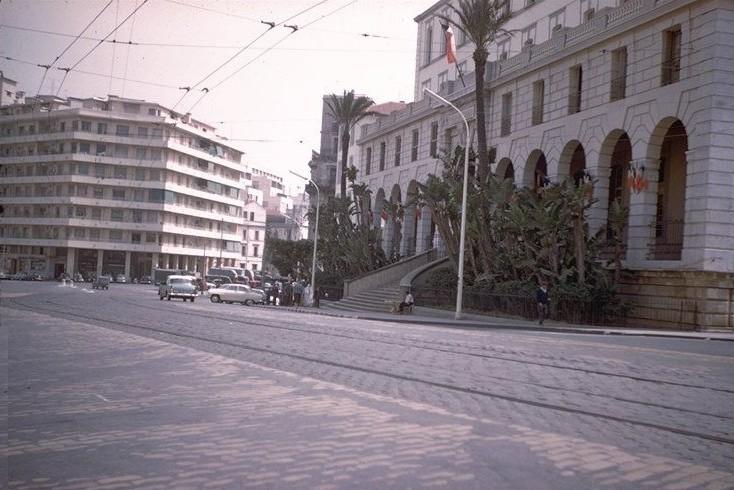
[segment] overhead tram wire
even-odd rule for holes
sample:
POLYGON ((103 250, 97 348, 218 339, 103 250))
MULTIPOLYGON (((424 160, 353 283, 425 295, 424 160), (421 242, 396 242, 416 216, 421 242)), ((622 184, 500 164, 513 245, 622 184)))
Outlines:
MULTIPOLYGON (((273 22, 259 21, 263 24, 268 25, 268 29, 257 36, 251 42, 244 46, 199 81, 188 87, 182 87, 186 91, 173 107, 172 110, 174 110, 191 90, 199 86, 204 82, 231 62, 243 52, 277 26, 281 26, 292 19, 321 5, 330 0, 322 0, 277 23, 273 22)), ((210 89, 202 90, 203 94, 186 112, 190 112, 208 94, 210 89)), ((262 56, 275 46, 281 43, 286 38, 282 38, 269 48, 268 48, 255 58, 256 59, 262 56)), ((296 31, 294 29, 289 35, 296 31)), ((255 60, 250 60, 249 64, 255 60)))
MULTIPOLYGON (((123 80, 121 94, 123 98, 125 95, 125 90, 126 80, 128 69, 130 54, 130 49, 129 44, 131 43, 133 34, 136 17, 133 16, 131 24, 130 31, 128 39, 128 47, 126 51, 126 58, 123 76, 123 80)), ((135 0, 135 5, 137 6, 137 0, 135 0)))
MULTIPOLYGON (((112 91, 112 86, 113 80, 112 75, 114 74, 114 70, 116 54, 116 44, 112 44, 112 54, 110 68, 110 74, 108 90, 109 95, 112 91)), ((119 4, 120 0, 116 0, 115 23, 117 25, 119 18, 119 4)), ((115 39, 113 37, 113 42, 115 39)))
POLYGON ((49 69, 53 67, 64 54, 77 42, 86 31, 105 11, 111 4, 113 0, 109 0, 108 2, 80 32, 61 52, 52 62, 46 65, 37 65, 40 67, 45 68, 36 96, 40 95, 46 77, 49 69))
POLYGON ((143 0, 141 4, 134 9, 122 22, 117 25, 105 36, 91 49, 84 55, 73 65, 67 68, 59 68, 66 72, 57 92, 57 96, 58 95, 69 72, 72 71, 82 62, 89 56, 108 38, 112 35, 123 25, 136 13, 145 5, 147 4, 149 0, 143 0))
POLYGON ((203 94, 186 112, 191 112, 211 91, 216 89, 237 74, 272 50, 292 35, 301 30, 306 28, 319 21, 338 12, 347 7, 357 2, 357 0, 353 0, 307 23, 300 27, 293 25, 293 26, 284 24, 299 15, 308 11, 324 3, 329 0, 323 0, 308 8, 303 10, 298 14, 292 16, 278 24, 291 29, 291 31, 285 36, 256 56, 232 73, 217 83, 203 94))
MULTIPOLYGON (((217 49, 237 49, 241 47, 240 45, 196 44, 180 43, 149 42, 143 41, 120 41, 113 39, 111 40, 107 39, 102 42, 113 44, 122 44, 126 45, 146 47, 196 48, 217 49)), ((0 28, 64 37, 75 37, 74 34, 46 30, 27 27, 23 27, 5 24, 0 24, 0 28)), ((385 36, 376 34, 352 32, 324 29, 313 29, 320 32, 325 32, 354 35, 365 38, 372 38, 390 40, 405 40, 407 39, 385 36)), ((100 38, 85 36, 81 36, 80 39, 92 41, 100 41, 100 38)), ((313 51, 342 51, 337 49, 326 49, 320 48, 313 51)), ((308 49, 286 48, 296 50, 310 50, 308 49)), ((352 51, 346 49, 343 51, 352 51)), ((434 44, 438 45, 439 41, 434 44)), ((387 51, 395 51, 393 50, 384 50, 387 51)), ((259 20, 258 23, 263 23, 259 20)))
MULTIPOLYGON (((142 80, 131 79, 127 79, 128 82, 136 83, 146 85, 162 88, 177 89, 177 86, 142 80)), ((76 69, 71 71, 78 74, 80 74, 101 77, 106 79, 110 78, 110 74, 106 74, 76 69)), ((38 67, 40 64, 7 56, 0 56, 0 58, 17 63, 38 67)), ((122 77, 116 76, 111 77, 118 80, 122 80, 122 77)))

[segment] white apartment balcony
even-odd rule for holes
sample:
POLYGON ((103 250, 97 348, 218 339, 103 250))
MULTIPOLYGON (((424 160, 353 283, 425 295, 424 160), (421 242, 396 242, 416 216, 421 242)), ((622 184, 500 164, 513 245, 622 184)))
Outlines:
MULTIPOLYGON (((149 253, 158 253, 180 255, 203 256, 206 251, 206 257, 217 257, 220 253, 219 249, 176 246, 167 244, 159 245, 155 243, 134 243, 118 241, 114 241, 75 239, 13 238, 4 237, 2 242, 7 245, 55 247, 66 247, 84 249, 100 249, 110 251, 125 251, 149 253)), ((222 258, 239 260, 242 256, 240 251, 230 251, 223 248, 221 252, 222 258)))
POLYGON ((85 228, 108 229, 139 232, 166 233, 218 240, 222 239, 226 241, 241 241, 239 233, 221 232, 217 230, 210 230, 202 226, 189 226, 166 222, 135 222, 93 218, 65 217, 9 217, 0 219, 0 225, 36 226, 80 227, 85 228))
POLYGON ((177 151, 198 159, 203 159, 228 168, 242 172, 247 168, 242 163, 229 160, 211 154, 201 149, 182 144, 174 137, 170 137, 166 142, 165 147, 174 151, 177 151))
POLYGON ((145 137, 135 134, 131 134, 127 136, 112 134, 102 134, 89 131, 71 130, 62 132, 58 131, 45 132, 25 133, 21 135, 0 135, 0 144, 16 144, 43 143, 72 140, 104 143, 107 144, 118 144, 132 146, 165 148, 165 140, 163 136, 150 136, 145 137))

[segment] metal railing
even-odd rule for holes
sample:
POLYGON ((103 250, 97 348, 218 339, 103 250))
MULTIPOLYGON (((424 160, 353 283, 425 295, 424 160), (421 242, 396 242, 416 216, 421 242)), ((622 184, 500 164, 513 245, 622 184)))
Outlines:
MULTIPOLYGON (((588 325, 623 324, 625 320, 624 309, 605 300, 585 300, 573 297, 566 297, 562 296, 550 301, 548 319, 571 323, 588 325)), ((502 316, 520 317, 535 321, 538 317, 537 303, 534 297, 521 295, 503 294, 467 289, 464 293, 464 310, 473 311, 502 316)), ((434 306, 451 308, 455 305, 456 297, 456 292, 452 290, 415 287, 413 293, 417 306, 434 306)))
POLYGON ((674 219, 672 220, 664 220, 655 222, 652 226, 654 231, 653 241, 650 245, 650 258, 653 260, 680 260, 683 244, 684 221, 681 219, 674 219))

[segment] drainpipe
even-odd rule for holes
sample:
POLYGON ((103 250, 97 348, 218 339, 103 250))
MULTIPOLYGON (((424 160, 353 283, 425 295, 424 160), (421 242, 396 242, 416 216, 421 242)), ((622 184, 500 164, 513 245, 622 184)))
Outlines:
POLYGON ((729 288, 728 311, 728 317, 727 326, 730 328, 734 328, 734 288, 729 288))

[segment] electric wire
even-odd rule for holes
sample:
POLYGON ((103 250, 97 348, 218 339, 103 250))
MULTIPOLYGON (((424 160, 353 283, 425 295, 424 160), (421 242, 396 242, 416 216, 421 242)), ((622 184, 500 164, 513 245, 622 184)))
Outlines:
MULTIPOLYGON (((301 27, 293 26, 292 31, 243 65, 213 86, 197 100, 195 104, 190 107, 187 112, 191 112, 211 91, 216 89, 259 59, 272 50, 287 39, 292 35, 301 30, 309 27, 313 24, 340 11, 356 2, 358 0, 351 0, 351 1, 305 24, 301 27)), ((329 0, 322 0, 316 4, 303 10, 299 14, 298 13, 275 25, 282 25, 288 27, 284 23, 324 3, 329 0)))
MULTIPOLYGON (((108 89, 108 94, 112 93, 112 86, 113 80, 112 76, 114 73, 114 69, 116 54, 116 44, 112 44, 112 54, 110 68, 110 75, 108 89)), ((116 0, 115 21, 115 25, 117 25, 119 20, 119 0, 116 0)), ((113 42, 115 39, 113 37, 113 42)))
MULTIPOLYGON (((128 70, 130 55, 130 45, 132 38, 135 24, 136 16, 133 16, 131 23, 130 31, 128 39, 128 48, 126 52, 126 57, 124 70, 122 87, 121 94, 124 98, 125 94, 126 79, 128 70)), ((137 7, 137 0, 135 0, 135 6, 137 7)))
POLYGON ((36 96, 40 95, 43 85, 49 69, 53 67, 64 54, 79 40, 86 31, 105 11, 109 7, 113 0, 109 0, 108 2, 82 30, 79 34, 75 36, 73 40, 69 43, 53 61, 47 65, 38 65, 45 68, 43 76, 37 92, 36 96))
MULTIPOLYGON (((69 72, 73 70, 97 49, 104 41, 100 41, 71 66, 65 69, 66 73, 58 90, 56 94, 60 93, 61 88, 69 72)), ((147 4, 149 0, 143 0, 141 4, 134 9, 123 21, 115 26, 107 35, 102 38, 103 40, 108 38, 112 35, 134 15, 138 11, 145 5, 147 4)))

